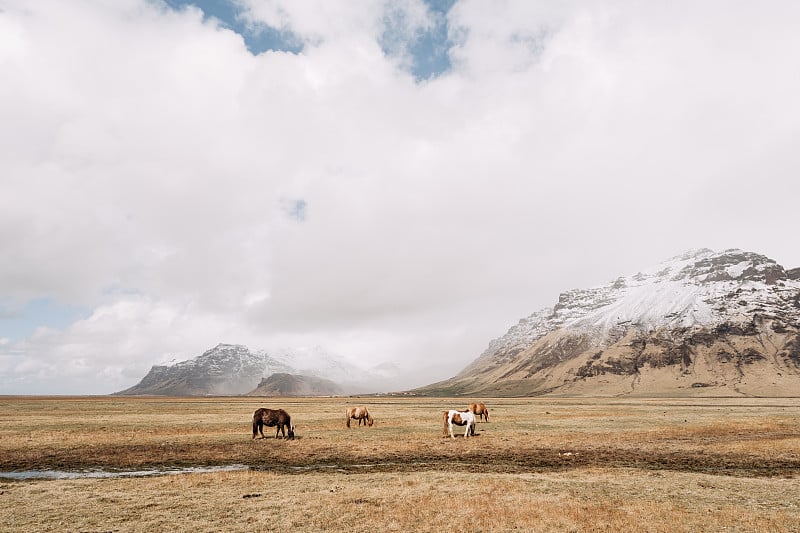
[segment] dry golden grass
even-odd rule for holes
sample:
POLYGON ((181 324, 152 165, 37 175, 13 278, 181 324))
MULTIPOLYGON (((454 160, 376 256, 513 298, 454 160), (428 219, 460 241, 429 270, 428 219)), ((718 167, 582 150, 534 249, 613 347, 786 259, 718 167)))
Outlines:
POLYGON ((136 478, 0 481, 0 529, 10 531, 278 531, 430 531, 452 528, 473 531, 800 531, 800 399, 617 400, 609 399, 487 399, 492 421, 479 424, 476 438, 442 439, 441 410, 466 405, 467 400, 431 398, 293 399, 213 398, 0 398, 0 470, 57 469, 161 469, 179 466, 244 464, 253 469, 245 471, 136 478), (282 407, 291 413, 299 435, 295 441, 250 439, 250 416, 258 406, 282 407), (367 404, 377 423, 373 428, 345 428, 344 407, 357 403, 367 404))

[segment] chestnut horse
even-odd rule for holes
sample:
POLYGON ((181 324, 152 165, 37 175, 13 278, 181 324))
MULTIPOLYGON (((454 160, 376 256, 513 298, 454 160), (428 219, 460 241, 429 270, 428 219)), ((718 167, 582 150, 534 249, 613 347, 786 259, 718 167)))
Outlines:
POLYGON ((283 434, 284 439, 288 438, 293 440, 295 437, 294 431, 296 426, 291 425, 291 420, 290 416, 285 410, 281 409, 276 410, 264 408, 258 408, 253 415, 253 425, 252 429, 253 435, 252 437, 254 440, 259 432, 262 439, 265 438, 263 432, 263 426, 276 427, 276 439, 279 433, 283 434), (288 437, 285 431, 288 429, 288 437))
POLYGON ((348 408, 346 412, 346 422, 347 428, 350 428, 350 422, 352 418, 358 420, 359 427, 361 426, 362 420, 366 426, 372 427, 374 420, 370 414, 365 406, 361 405, 362 406, 352 407, 348 408))
POLYGON ((469 407, 470 412, 471 412, 478 417, 478 420, 482 420, 485 416, 485 421, 488 422, 489 418, 489 412, 484 403, 482 401, 477 403, 471 403, 469 407))
POLYGON ((465 411, 449 410, 447 411, 443 411, 443 437, 447 437, 448 428, 450 437, 454 439, 453 430, 453 425, 466 426, 464 437, 467 438, 471 435, 474 436, 475 432, 476 419, 474 414, 468 410, 465 411))

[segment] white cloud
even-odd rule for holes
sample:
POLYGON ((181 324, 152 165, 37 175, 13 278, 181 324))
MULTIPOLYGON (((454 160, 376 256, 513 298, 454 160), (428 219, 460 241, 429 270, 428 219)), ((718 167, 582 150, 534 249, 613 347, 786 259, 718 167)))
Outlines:
POLYGON ((78 1, 4 2, 0 23, 0 185, 0 232, 5 261, 0 264, 0 304, 44 298, 93 310, 90 316, 63 330, 41 330, 29 338, 0 344, 0 381, 20 392, 45 382, 62 391, 110 392, 130 385, 167 354, 193 356, 221 341, 257 345, 322 344, 357 359, 441 362, 441 367, 464 365, 518 318, 553 302, 561 290, 596 284, 692 247, 745 248, 765 253, 789 267, 800 266, 796 245, 778 229, 796 226, 790 199, 797 197, 795 132, 800 119, 795 58, 799 56, 798 9, 793 3, 749 4, 556 4, 457 2, 448 15, 454 69, 435 79, 416 84, 404 65, 402 42, 434 22, 422 2, 242 2, 250 21, 293 32, 307 42, 302 54, 268 52, 253 57, 239 35, 204 19, 197 8, 175 12, 158 3, 133 0, 108 4, 78 1), (398 42, 399 57, 383 53, 387 19, 398 42))

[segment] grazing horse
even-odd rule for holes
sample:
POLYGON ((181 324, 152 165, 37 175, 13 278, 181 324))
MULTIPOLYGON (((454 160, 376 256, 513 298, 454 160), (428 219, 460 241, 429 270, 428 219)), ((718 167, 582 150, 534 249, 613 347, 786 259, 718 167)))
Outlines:
POLYGON ((349 429, 351 419, 355 419, 359 421, 358 422, 359 428, 363 420, 365 426, 371 427, 375 421, 369 413, 366 407, 362 405, 363 406, 352 407, 348 408, 346 412, 346 424, 349 429))
POLYGON ((453 425, 466 426, 464 437, 467 438, 471 435, 474 436, 476 422, 475 415, 468 410, 465 411, 449 410, 447 411, 443 411, 443 437, 447 437, 448 428, 450 437, 454 439, 453 430, 453 425))
POLYGON ((262 439, 265 438, 263 432, 263 426, 276 427, 276 437, 277 439, 280 432, 285 440, 287 438, 293 440, 295 437, 295 426, 291 425, 291 420, 290 416, 285 410, 281 409, 276 410, 264 408, 258 408, 253 415, 253 425, 252 429, 253 435, 252 437, 254 440, 259 432, 262 439), (285 430, 288 430, 288 437, 287 435, 285 430))
POLYGON ((488 422, 489 420, 489 412, 484 403, 482 401, 477 403, 471 403, 469 407, 470 412, 471 412, 478 417, 478 420, 482 420, 485 416, 485 421, 488 422))

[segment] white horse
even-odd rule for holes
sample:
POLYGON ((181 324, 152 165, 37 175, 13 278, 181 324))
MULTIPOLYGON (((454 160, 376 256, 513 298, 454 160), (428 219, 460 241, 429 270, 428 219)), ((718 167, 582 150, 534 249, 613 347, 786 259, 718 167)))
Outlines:
POLYGON ((450 411, 443 411, 443 437, 447 437, 447 430, 449 429, 449 436, 454 439, 453 429, 453 425, 466 426, 464 437, 467 438, 471 435, 474 436, 476 421, 475 415, 468 410, 466 411, 448 410, 450 411))

